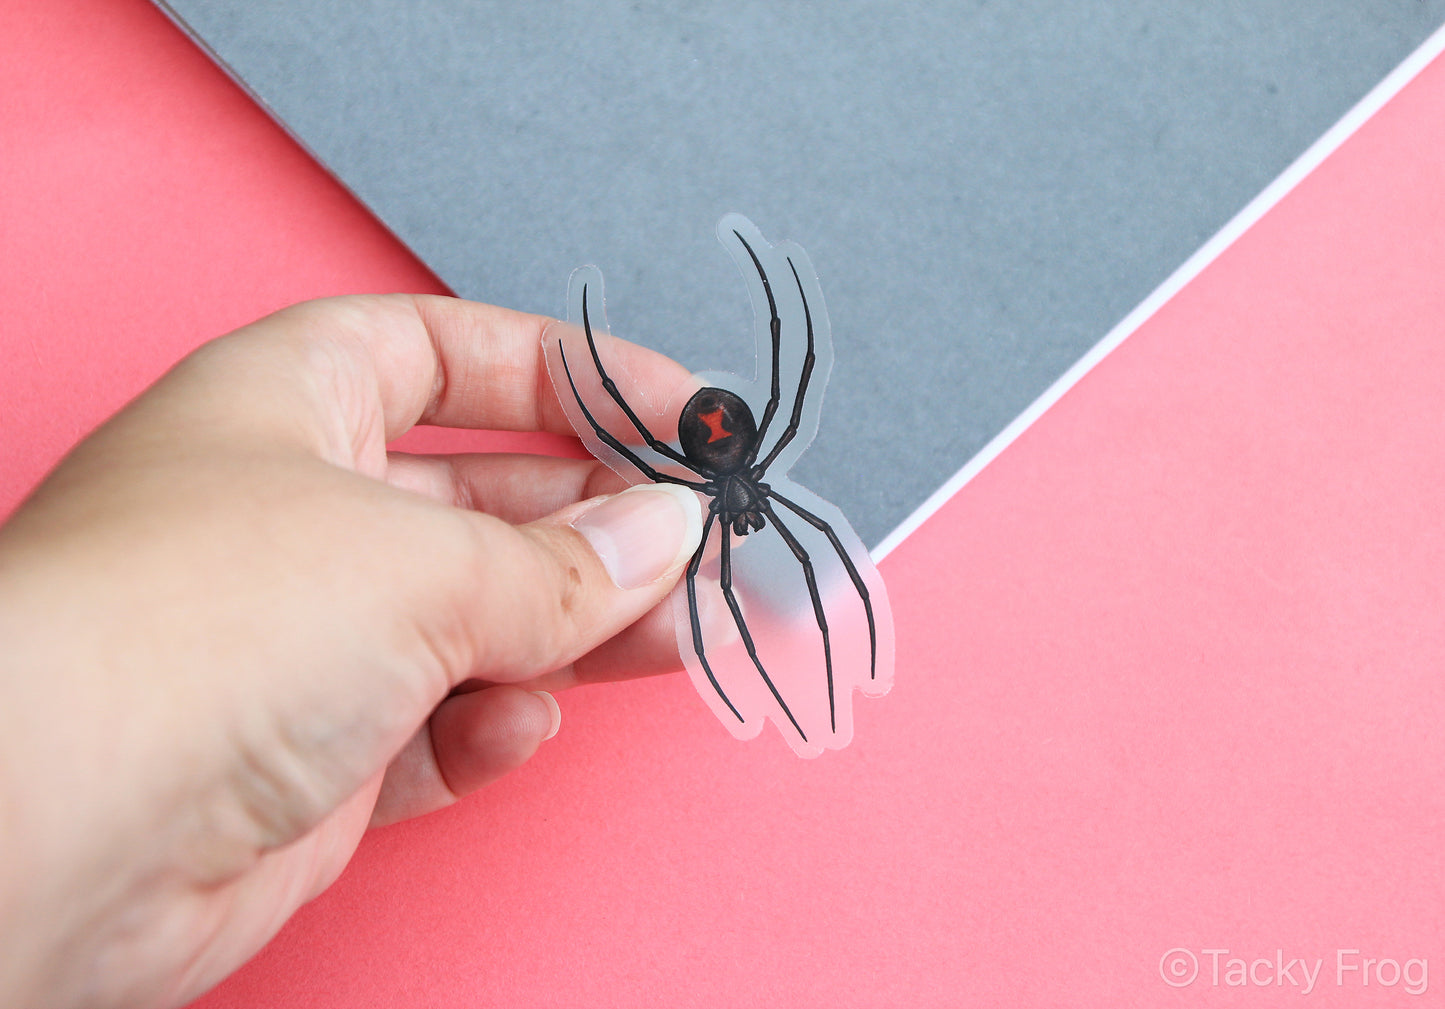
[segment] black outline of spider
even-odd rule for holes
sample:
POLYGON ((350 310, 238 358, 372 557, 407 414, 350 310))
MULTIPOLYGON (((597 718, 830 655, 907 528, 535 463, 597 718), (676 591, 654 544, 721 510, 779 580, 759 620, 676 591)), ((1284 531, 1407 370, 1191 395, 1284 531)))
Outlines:
POLYGON ((703 526, 701 542, 688 565, 685 578, 694 651, 710 684, 739 722, 746 721, 720 686, 707 659, 698 610, 696 583, 714 520, 720 524, 720 586, 749 657, 775 700, 805 743, 807 737, 762 664, 732 587, 730 532, 742 537, 771 521, 802 567, 823 643, 831 729, 838 730, 832 656, 828 625, 810 556, 769 503, 776 501, 824 535, 837 554, 864 605, 870 636, 870 681, 877 678, 877 625, 867 586, 833 528, 823 519, 773 490, 763 479, 769 467, 799 431, 815 359, 814 326, 803 285, 791 255, 785 255, 802 301, 807 337, 807 350, 788 426, 760 464, 755 461, 781 401, 781 321, 769 278, 757 254, 739 230, 731 229, 756 267, 770 309, 771 393, 760 424, 755 424, 749 405, 734 392, 707 386, 690 397, 678 420, 681 453, 654 436, 628 404, 600 361, 590 322, 585 283, 581 295, 582 320, 588 348, 602 386, 651 449, 702 478, 700 483, 663 473, 648 464, 598 423, 580 396, 562 345, 557 349, 577 406, 597 437, 650 480, 685 486, 712 498, 703 526), (707 448, 724 421, 709 422, 702 431, 697 423, 704 401, 721 409, 737 430, 723 433, 743 439, 742 457, 710 465, 709 460, 740 455, 707 448), (710 431, 714 434, 706 442, 700 437, 710 431))

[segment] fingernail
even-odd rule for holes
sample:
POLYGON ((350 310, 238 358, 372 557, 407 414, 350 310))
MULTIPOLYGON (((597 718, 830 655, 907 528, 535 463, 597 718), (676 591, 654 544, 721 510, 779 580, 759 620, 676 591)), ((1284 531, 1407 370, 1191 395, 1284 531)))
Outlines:
POLYGON ((615 584, 624 589, 639 588, 672 571, 695 551, 701 536, 702 510, 696 494, 688 488, 672 484, 641 484, 633 487, 604 501, 574 521, 573 528, 583 535, 598 555, 615 584))
POLYGON ((534 691, 534 696, 539 698, 548 706, 550 714, 550 727, 547 734, 543 737, 543 741, 549 740, 555 736, 559 730, 561 722, 561 713, 559 704, 551 693, 543 691, 534 691))

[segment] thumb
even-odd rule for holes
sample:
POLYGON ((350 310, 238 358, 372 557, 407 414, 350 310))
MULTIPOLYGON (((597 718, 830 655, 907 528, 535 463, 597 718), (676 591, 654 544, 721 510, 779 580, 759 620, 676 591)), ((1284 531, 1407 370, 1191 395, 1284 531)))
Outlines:
POLYGON ((566 665, 636 621, 671 591, 700 542, 703 522, 702 505, 693 490, 672 484, 642 484, 608 497, 581 502, 537 522, 515 527, 491 519, 483 524, 483 570, 478 570, 472 627, 474 663, 466 675, 494 682, 520 682, 566 665))
MULTIPOLYGON (((502 553, 500 571, 512 564, 512 581, 492 579, 508 605, 503 612, 492 608, 481 625, 486 635, 475 676, 493 682, 522 681, 568 663, 642 616, 667 594, 698 547, 702 529, 702 506, 693 491, 676 485, 645 484, 610 497, 583 502, 535 523, 494 530, 499 539, 492 554, 502 553)), ((551 696, 506 685, 453 693, 443 701, 387 768, 371 819, 373 827, 440 809, 524 763, 558 728, 561 713, 551 696)))

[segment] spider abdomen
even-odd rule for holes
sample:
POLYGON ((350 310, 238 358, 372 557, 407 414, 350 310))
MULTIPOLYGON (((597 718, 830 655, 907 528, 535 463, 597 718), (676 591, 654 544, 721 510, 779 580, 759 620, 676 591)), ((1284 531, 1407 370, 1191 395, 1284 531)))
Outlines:
POLYGON ((750 408, 740 396, 723 389, 706 387, 694 394, 683 408, 679 419, 678 432, 681 449, 686 459, 718 476, 732 475, 745 467, 751 460, 758 437, 757 427, 750 408))

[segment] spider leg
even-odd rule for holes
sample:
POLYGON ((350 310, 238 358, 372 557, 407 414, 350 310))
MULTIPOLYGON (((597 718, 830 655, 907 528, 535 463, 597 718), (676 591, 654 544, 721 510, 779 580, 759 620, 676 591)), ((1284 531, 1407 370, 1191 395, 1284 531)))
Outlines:
POLYGON ((763 438, 775 414, 781 399, 780 372, 781 322, 770 282, 758 257, 751 246, 738 230, 732 232, 738 238, 755 266, 768 301, 770 313, 770 330, 772 347, 771 366, 771 390, 770 397, 758 426, 757 441, 746 463, 751 466, 763 438))
POLYGON ((582 290, 582 316, 585 335, 592 359, 604 389, 615 403, 619 406, 650 448, 672 461, 691 467, 694 466, 683 455, 655 437, 643 423, 623 397, 615 384, 601 363, 589 319, 587 304, 587 288, 585 283, 582 290))
POLYGON ((830 727, 836 733, 836 719, 834 682, 828 626, 820 595, 817 586, 813 565, 808 554, 796 538, 780 520, 765 498, 759 505, 802 566, 816 618, 822 637, 830 712, 830 727))
MULTIPOLYGON (((789 424, 779 439, 762 462, 760 469, 765 471, 783 449, 793 440, 800 426, 804 404, 815 362, 815 336, 811 314, 799 275, 792 259, 788 256, 788 262, 796 283, 805 314, 807 349, 789 424)), ((762 440, 762 429, 759 430, 758 448, 762 440)), ((775 370, 777 354, 775 340, 775 370)), ((766 418, 771 419, 771 409, 766 418)))
POLYGON ((721 526, 720 584, 725 599, 731 611, 745 647, 752 661, 769 690, 801 738, 806 742, 807 738, 760 661, 753 641, 731 587, 732 577, 730 555, 730 530, 724 514, 721 526))
POLYGON ((559 343, 558 348, 564 370, 575 399, 585 418, 597 436, 606 444, 639 470, 648 479, 654 482, 662 482, 678 484, 700 490, 705 487, 704 483, 687 480, 657 471, 624 445, 614 436, 600 425, 589 410, 578 392, 567 361, 564 348, 559 343))
POLYGON ((686 573, 686 586, 689 608, 689 614, 694 650, 710 684, 732 713, 742 722, 744 718, 722 690, 706 658, 697 602, 696 579, 705 551, 709 533, 716 515, 718 504, 715 499, 710 507, 703 526, 701 541, 688 566, 686 573))
POLYGON ((863 603, 868 623, 870 638, 870 679, 876 678, 877 638, 874 614, 868 591, 858 571, 835 532, 827 522, 776 492, 771 492, 770 497, 790 510, 825 535, 836 552, 863 603))

